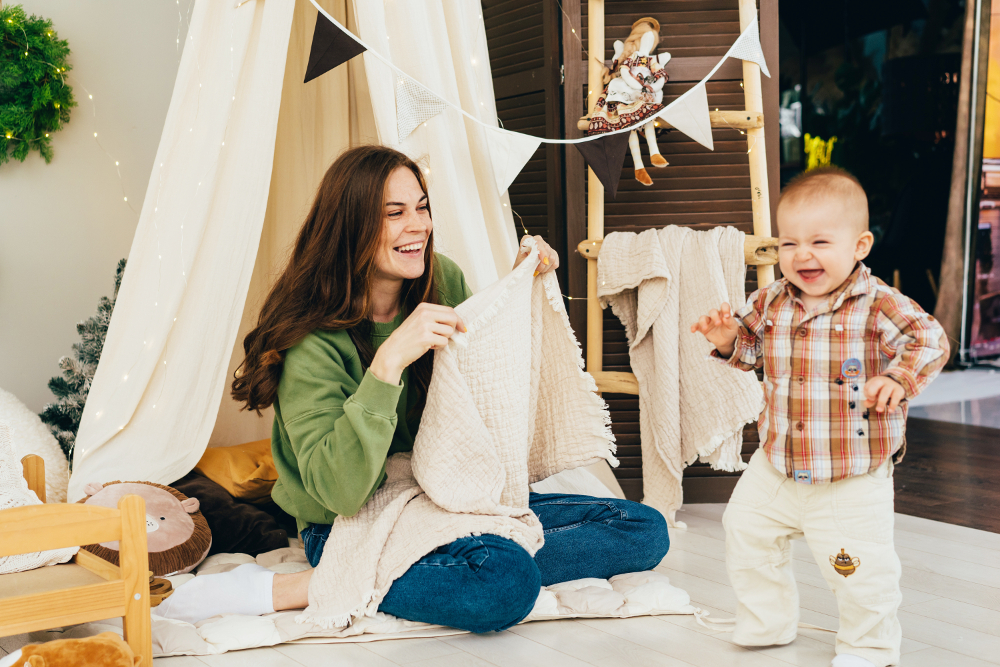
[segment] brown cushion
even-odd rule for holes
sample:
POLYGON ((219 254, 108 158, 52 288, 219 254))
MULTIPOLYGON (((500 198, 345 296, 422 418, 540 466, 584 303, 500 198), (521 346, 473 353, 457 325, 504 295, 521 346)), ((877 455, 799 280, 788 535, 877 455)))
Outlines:
POLYGON ((252 503, 269 502, 271 491, 278 477, 271 453, 271 440, 267 439, 230 447, 208 448, 194 469, 196 471, 220 485, 234 497, 252 503))

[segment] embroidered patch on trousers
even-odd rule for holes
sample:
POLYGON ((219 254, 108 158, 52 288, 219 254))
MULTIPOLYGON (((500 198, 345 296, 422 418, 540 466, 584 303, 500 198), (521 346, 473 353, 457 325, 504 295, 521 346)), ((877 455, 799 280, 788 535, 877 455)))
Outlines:
POLYGON ((861 563, 859 557, 852 557, 842 548, 838 555, 829 557, 830 562, 836 572, 846 578, 855 572, 861 563))
POLYGON ((794 480, 800 483, 811 484, 812 481, 811 472, 810 470, 794 470, 794 480))

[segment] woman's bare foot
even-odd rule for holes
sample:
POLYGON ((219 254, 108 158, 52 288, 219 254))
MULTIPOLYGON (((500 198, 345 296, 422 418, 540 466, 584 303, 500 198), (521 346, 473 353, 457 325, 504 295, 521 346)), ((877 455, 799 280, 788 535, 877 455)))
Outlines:
POLYGON ((314 570, 310 569, 301 572, 289 574, 274 574, 272 593, 273 609, 277 611, 296 609, 301 609, 307 607, 309 602, 308 597, 309 584, 314 570))

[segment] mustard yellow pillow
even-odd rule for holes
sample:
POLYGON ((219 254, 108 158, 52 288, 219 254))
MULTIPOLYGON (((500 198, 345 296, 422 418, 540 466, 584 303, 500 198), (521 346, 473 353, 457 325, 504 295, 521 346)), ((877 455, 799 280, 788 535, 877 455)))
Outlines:
POLYGON ((208 448, 196 466, 195 470, 218 484, 235 497, 251 503, 266 502, 270 500, 271 491, 278 477, 271 451, 271 439, 266 439, 235 446, 208 448))

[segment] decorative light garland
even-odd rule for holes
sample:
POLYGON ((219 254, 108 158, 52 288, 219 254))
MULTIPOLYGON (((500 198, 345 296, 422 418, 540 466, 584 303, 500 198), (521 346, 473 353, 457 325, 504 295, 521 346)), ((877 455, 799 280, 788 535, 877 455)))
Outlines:
POLYGON ((76 105, 71 88, 66 84, 64 75, 71 67, 67 61, 70 51, 67 41, 59 39, 52 27, 51 20, 33 16, 28 17, 20 4, 0 9, 0 77, 7 83, 0 91, 0 165, 12 158, 24 162, 31 150, 37 150, 47 164, 52 160, 51 134, 61 129, 70 120, 70 109, 76 105))

